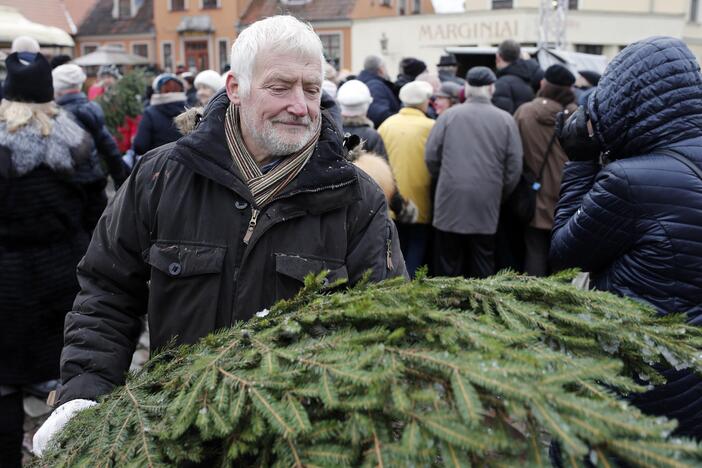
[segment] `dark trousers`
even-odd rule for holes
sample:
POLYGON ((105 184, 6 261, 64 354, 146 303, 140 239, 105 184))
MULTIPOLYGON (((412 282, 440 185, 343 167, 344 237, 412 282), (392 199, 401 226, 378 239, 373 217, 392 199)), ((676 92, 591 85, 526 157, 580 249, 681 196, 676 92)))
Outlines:
POLYGON ((406 224, 396 223, 400 244, 407 270, 411 277, 414 278, 416 270, 423 264, 428 243, 430 230, 430 226, 426 224, 406 224))
POLYGON ((497 229, 495 236, 496 242, 496 251, 495 255, 496 271, 509 268, 516 271, 520 272, 524 271, 524 257, 525 253, 524 238, 524 225, 510 213, 509 209, 503 206, 500 211, 499 219, 497 229))
POLYGON ((526 248, 525 257, 525 270, 528 275, 541 277, 550 275, 549 260, 549 252, 551 240, 551 230, 538 229, 531 227, 526 227, 524 238, 526 248))
POLYGON ((21 467, 22 455, 23 427, 24 418, 23 401, 23 393, 19 391, 4 396, 0 396, 0 468, 10 468, 21 467))
POLYGON ((434 248, 435 267, 436 276, 459 276, 483 278, 495 274, 495 236, 478 234, 459 234, 447 232, 436 229, 434 248))

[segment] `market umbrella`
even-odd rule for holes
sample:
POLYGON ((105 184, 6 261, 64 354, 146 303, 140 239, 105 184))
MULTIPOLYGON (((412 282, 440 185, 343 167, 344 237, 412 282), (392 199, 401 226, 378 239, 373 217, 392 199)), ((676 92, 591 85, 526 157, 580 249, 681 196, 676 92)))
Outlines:
POLYGON ((128 53, 119 47, 111 46, 103 46, 93 52, 77 58, 71 62, 81 66, 93 66, 108 65, 112 64, 117 65, 146 65, 151 62, 146 58, 138 55, 128 53))

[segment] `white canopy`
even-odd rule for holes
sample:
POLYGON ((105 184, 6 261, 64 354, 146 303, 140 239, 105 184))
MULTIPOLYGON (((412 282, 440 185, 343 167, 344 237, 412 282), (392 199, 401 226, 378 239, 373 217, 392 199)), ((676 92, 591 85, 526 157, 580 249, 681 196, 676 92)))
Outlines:
POLYGON ((26 18, 15 8, 4 6, 0 6, 0 43, 11 43, 17 36, 30 36, 37 40, 41 46, 48 47, 74 47, 75 43, 69 34, 58 28, 39 24, 30 21, 26 18))
POLYGON ((127 53, 121 47, 107 46, 99 47, 96 51, 74 59, 72 63, 82 66, 119 65, 146 65, 150 63, 148 59, 138 55, 127 53))

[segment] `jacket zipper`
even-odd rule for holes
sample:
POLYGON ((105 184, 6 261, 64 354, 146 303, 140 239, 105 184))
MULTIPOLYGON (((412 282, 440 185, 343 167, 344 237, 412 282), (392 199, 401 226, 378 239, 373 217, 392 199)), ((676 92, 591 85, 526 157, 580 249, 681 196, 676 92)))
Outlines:
POLYGON ((250 220, 248 226, 247 230, 243 239, 243 243, 247 246, 252 236, 257 223, 258 216, 260 212, 260 210, 252 208, 252 212, 250 220))
POLYGON ((387 228, 388 232, 388 235, 386 243, 386 259, 387 269, 391 271, 395 270, 392 258, 392 229, 389 225, 387 228))

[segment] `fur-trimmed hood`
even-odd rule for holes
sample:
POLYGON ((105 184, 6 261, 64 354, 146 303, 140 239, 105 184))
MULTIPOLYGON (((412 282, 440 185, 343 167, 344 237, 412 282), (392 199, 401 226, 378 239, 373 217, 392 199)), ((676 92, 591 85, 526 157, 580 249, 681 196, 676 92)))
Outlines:
POLYGON ((78 164, 90 157, 92 149, 92 138, 64 111, 60 111, 54 119, 51 132, 48 136, 43 136, 35 121, 11 133, 7 131, 6 122, 0 122, 0 146, 5 147, 10 153, 12 172, 18 176, 23 176, 42 164, 44 164, 54 171, 71 173, 78 164))

